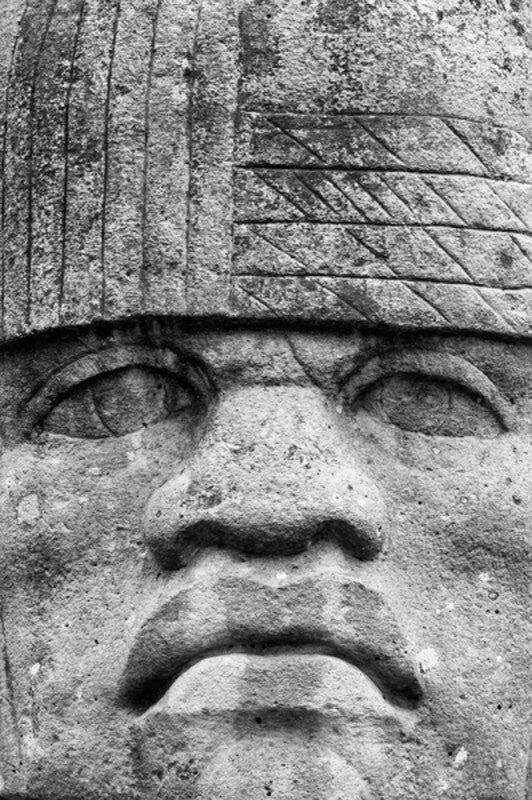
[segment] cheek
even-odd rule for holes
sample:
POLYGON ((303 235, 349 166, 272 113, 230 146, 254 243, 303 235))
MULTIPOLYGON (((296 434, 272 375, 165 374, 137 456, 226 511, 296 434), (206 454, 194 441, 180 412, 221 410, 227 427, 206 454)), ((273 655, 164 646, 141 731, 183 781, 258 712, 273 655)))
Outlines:
POLYGON ((80 678, 90 672, 88 662, 111 664, 123 642, 128 620, 136 604, 139 590, 152 566, 147 559, 141 523, 146 502, 154 490, 186 455, 186 449, 168 432, 162 445, 162 431, 136 437, 128 437, 102 442, 86 442, 52 439, 44 446, 25 446, 9 452, 0 466, 0 562, 2 566, 2 598, 14 653, 12 665, 24 674, 39 660, 54 660, 53 672, 61 661, 72 675, 80 678))
POLYGON ((440 438, 408 437, 402 447, 388 448, 394 458, 379 462, 379 480, 387 489, 393 520, 392 542, 400 543, 396 555, 404 554, 403 566, 420 565, 425 569, 432 562, 447 564, 449 575, 469 574, 487 569, 497 572, 501 580, 509 580, 513 591, 520 591, 522 583, 515 569, 526 567, 530 551, 532 527, 532 504, 528 484, 532 450, 527 441, 506 434, 496 440, 464 439, 445 440, 440 438))
POLYGON ((11 454, 6 482, 10 490, 4 495, 3 514, 7 516, 3 546, 15 549, 6 555, 14 568, 23 572, 18 576, 31 585, 39 584, 42 591, 57 585, 64 579, 78 578, 92 567, 102 567, 112 554, 123 559, 139 539, 136 522, 142 503, 146 473, 145 458, 135 457, 133 464, 129 462, 129 454, 125 448, 117 446, 112 453, 100 445, 73 446, 67 445, 45 447, 38 451, 11 454))
POLYGON ((102 758, 119 751, 127 756, 127 747, 116 745, 126 728, 114 729, 116 689, 126 656, 133 616, 139 602, 139 592, 151 573, 151 563, 146 559, 141 524, 144 508, 150 495, 189 454, 190 445, 170 430, 154 430, 139 436, 130 436, 103 442, 71 441, 52 437, 42 446, 27 445, 8 452, 0 466, 0 562, 2 566, 1 607, 10 663, 11 679, 26 753, 30 762, 36 755, 35 746, 61 748, 60 736, 69 731, 64 748, 72 754, 78 746, 88 767, 91 762, 86 753, 94 750, 94 741, 101 742, 102 758), (104 737, 116 737, 111 744, 104 737), (98 730, 102 735, 91 739, 98 730))
MULTIPOLYGON (((416 607, 429 613, 439 622, 447 618, 452 629, 455 610, 459 612, 470 637, 477 636, 480 649, 485 650, 485 640, 510 645, 514 631, 528 616, 530 605, 532 522, 532 502, 526 486, 531 454, 526 443, 509 436, 488 444, 473 440, 452 445, 439 442, 418 450, 416 469, 398 464, 387 472, 395 477, 389 493, 393 521, 388 555, 398 574, 406 576, 409 584, 408 595, 419 597, 420 590, 426 599, 416 607)), ((521 650, 523 641, 516 640, 515 647, 521 650)))
POLYGON ((514 743, 526 741, 525 721, 529 707, 529 668, 531 559, 532 509, 527 485, 531 455, 527 442, 507 436, 491 442, 474 441, 451 442, 419 439, 402 458, 382 466, 381 480, 387 483, 392 522, 386 562, 396 581, 396 607, 415 650, 429 691, 432 724, 446 735, 449 745, 449 764, 464 745, 471 761, 489 757, 490 753, 499 752, 501 763, 513 764, 518 773, 522 755, 514 743))
POLYGON ((2 493, 0 512, 1 537, 0 546, 14 582, 39 587, 43 594, 67 580, 80 580, 105 568, 138 572, 145 550, 141 526, 144 507, 154 490, 168 479, 172 472, 191 455, 192 439, 162 425, 142 433, 113 439, 86 441, 52 437, 43 445, 21 447, 8 453, 0 466, 0 489, 2 493))

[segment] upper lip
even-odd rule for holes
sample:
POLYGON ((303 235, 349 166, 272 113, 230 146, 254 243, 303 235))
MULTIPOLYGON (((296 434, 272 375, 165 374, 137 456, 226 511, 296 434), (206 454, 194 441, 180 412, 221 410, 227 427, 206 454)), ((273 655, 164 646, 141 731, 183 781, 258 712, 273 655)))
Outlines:
POLYGON ((256 576, 220 575, 213 580, 199 579, 177 590, 141 626, 135 638, 122 675, 121 695, 127 705, 143 712, 157 701, 182 672, 202 658, 225 651, 241 651, 281 647, 285 650, 303 647, 334 655, 352 664, 370 677, 390 702, 403 707, 416 708, 422 696, 422 687, 407 643, 394 616, 379 593, 340 571, 338 575, 329 573, 308 575, 278 585, 256 576))

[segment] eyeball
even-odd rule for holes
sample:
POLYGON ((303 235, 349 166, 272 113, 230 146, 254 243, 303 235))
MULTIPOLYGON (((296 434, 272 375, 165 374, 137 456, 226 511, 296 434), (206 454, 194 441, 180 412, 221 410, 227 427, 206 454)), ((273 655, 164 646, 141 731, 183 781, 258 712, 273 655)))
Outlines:
POLYGON ((177 416, 181 415, 194 408, 196 401, 194 391, 174 375, 155 368, 140 366, 131 366, 111 371, 91 378, 78 385, 49 411, 41 422, 41 429, 70 437, 91 438, 103 438, 128 434, 177 416))
POLYGON ((434 435, 452 437, 476 436, 486 438, 493 438, 500 434, 503 429, 495 413, 480 395, 448 380, 416 374, 395 374, 378 381, 364 391, 357 401, 357 407, 362 408, 372 416, 386 423, 395 425, 405 431, 434 435))

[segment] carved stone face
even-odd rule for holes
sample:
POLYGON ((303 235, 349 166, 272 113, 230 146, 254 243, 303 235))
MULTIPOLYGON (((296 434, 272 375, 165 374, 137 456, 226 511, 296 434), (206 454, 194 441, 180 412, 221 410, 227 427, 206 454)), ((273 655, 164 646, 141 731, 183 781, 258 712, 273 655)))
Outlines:
POLYGON ((532 422, 532 345, 487 338, 280 327, 192 327, 168 321, 62 333, 5 349, 1 371, 2 426, 6 445, 1 464, 1 499, 4 683, 1 711, 4 782, 35 798, 309 798, 429 798, 523 800, 529 744, 530 537, 532 514, 529 486, 532 422))
POLYGON ((4 800, 415 800, 531 800, 530 744, 532 369, 532 51, 530 3, 512 0, 3 0, 0 26, 0 586, 0 797, 4 800))

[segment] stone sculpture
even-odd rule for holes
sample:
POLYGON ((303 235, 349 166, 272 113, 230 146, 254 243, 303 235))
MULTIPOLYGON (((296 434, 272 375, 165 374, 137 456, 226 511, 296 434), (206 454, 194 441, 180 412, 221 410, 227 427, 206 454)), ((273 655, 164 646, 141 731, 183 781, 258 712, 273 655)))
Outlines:
POLYGON ((1 460, 0 795, 5 800, 136 800, 288 798, 295 800, 523 800, 532 798, 530 766, 530 577, 532 418, 532 281, 531 10, 517 0, 1 0, 0 84, 3 100, 1 167, 1 460))

